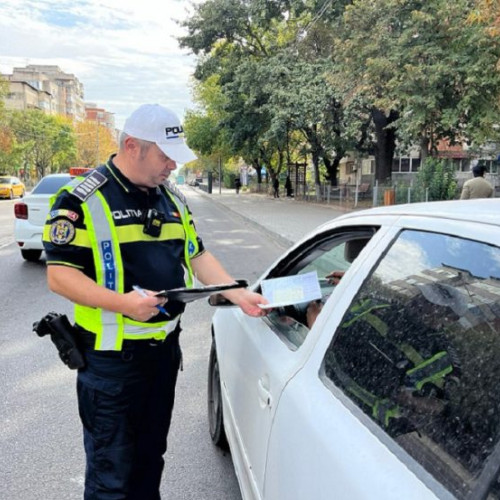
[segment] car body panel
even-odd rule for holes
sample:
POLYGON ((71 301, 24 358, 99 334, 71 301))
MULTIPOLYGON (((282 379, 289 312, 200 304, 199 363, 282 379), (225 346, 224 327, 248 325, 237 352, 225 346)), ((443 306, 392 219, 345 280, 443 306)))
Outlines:
POLYGON ((45 222, 50 209, 50 200, 57 190, 45 193, 45 189, 41 189, 42 192, 38 193, 37 189, 44 181, 54 179, 58 181, 56 185, 63 184, 68 182, 73 178, 68 174, 50 174, 42 179, 33 190, 32 193, 26 196, 23 201, 28 207, 28 219, 15 219, 14 234, 15 240, 23 250, 43 250, 42 236, 45 222))
MULTIPOLYGON (((256 318, 251 322, 241 321, 240 326, 239 342, 233 342, 228 332, 214 324, 215 331, 223 332, 215 337, 219 356, 226 361, 221 377, 224 381, 223 390, 226 394, 230 413, 238 424, 237 430, 240 443, 244 443, 239 453, 252 464, 251 473, 252 481, 262 490, 263 486, 267 444, 273 417, 280 396, 286 383, 297 370, 301 363, 301 355, 290 350, 274 335, 270 335, 269 328, 262 320, 256 318)), ((232 309, 224 311, 229 315, 242 316, 242 311, 232 309)), ((224 322, 225 315, 223 313, 218 321, 224 322)))
POLYGON ((237 308, 219 309, 214 316, 214 333, 216 341, 224 406, 224 422, 243 498, 255 500, 352 499, 446 499, 455 497, 367 416, 331 381, 321 379, 322 362, 333 335, 348 307, 373 268, 402 231, 409 229, 457 236, 498 246, 500 242, 500 200, 469 200, 464 202, 450 202, 388 207, 348 214, 322 225, 305 237, 271 265, 252 288, 258 288, 259 281, 267 277, 281 262, 291 258, 298 247, 336 229, 371 225, 379 229, 353 263, 330 296, 302 345, 295 351, 289 349, 269 327, 264 319, 248 318, 237 308), (266 406, 258 381, 270 392, 271 404, 266 406))
POLYGON ((340 499, 358 500, 369 499, 392 500, 436 500, 436 494, 428 485, 433 485, 435 491, 439 490, 441 499, 453 499, 452 495, 445 490, 424 470, 416 463, 413 471, 403 462, 402 451, 398 453, 395 446, 388 446, 374 424, 361 412, 338 390, 333 398, 331 393, 319 379, 316 371, 307 364, 303 370, 292 379, 284 392, 274 419, 270 440, 266 467, 265 498, 278 500, 309 499, 321 500, 340 499), (421 479, 425 475, 426 483, 421 479))

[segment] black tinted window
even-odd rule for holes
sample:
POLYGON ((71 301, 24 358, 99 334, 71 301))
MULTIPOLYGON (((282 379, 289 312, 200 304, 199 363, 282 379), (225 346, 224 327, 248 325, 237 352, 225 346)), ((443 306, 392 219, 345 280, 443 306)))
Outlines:
POLYGON ((500 392, 497 387, 500 375, 500 248, 451 236, 406 230, 399 237, 361 288, 341 322, 324 359, 324 373, 348 397, 456 496, 463 498, 472 490, 499 437, 500 425, 500 392))
POLYGON ((41 180, 35 187, 32 192, 32 194, 52 194, 57 192, 60 188, 66 184, 71 180, 71 176, 59 176, 55 177, 46 177, 41 180))
POLYGON ((0 177, 0 183, 5 184, 12 184, 13 180, 12 178, 8 177, 0 177))

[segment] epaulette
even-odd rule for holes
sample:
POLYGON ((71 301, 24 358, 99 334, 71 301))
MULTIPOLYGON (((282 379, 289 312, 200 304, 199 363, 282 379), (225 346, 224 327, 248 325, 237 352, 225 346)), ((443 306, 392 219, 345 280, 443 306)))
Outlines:
POLYGON ((164 184, 165 188, 182 201, 182 203, 187 204, 187 201, 185 195, 175 186, 169 181, 167 179, 164 184))
POLYGON ((86 201, 96 190, 102 186, 108 181, 107 177, 98 171, 94 170, 83 179, 71 192, 71 193, 82 201, 86 201))

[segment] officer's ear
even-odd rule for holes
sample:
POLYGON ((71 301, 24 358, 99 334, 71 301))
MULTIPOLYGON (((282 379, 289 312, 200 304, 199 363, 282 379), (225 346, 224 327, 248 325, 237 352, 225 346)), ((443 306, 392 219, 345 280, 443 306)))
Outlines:
POLYGON ((124 141, 123 145, 126 152, 129 153, 135 154, 139 154, 140 150, 140 145, 138 140, 132 137, 128 136, 124 141))

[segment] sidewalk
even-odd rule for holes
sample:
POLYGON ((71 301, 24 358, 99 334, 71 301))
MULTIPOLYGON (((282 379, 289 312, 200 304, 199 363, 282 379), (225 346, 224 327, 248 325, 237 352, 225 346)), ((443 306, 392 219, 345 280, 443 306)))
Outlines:
POLYGON ((347 212, 343 209, 335 206, 320 205, 299 201, 292 198, 282 198, 274 199, 266 194, 250 193, 241 193, 237 196, 235 191, 223 188, 220 193, 217 187, 210 195, 198 188, 183 185, 179 186, 189 196, 190 190, 208 198, 243 217, 249 222, 257 226, 278 240, 287 247, 296 242, 317 226, 347 212))

